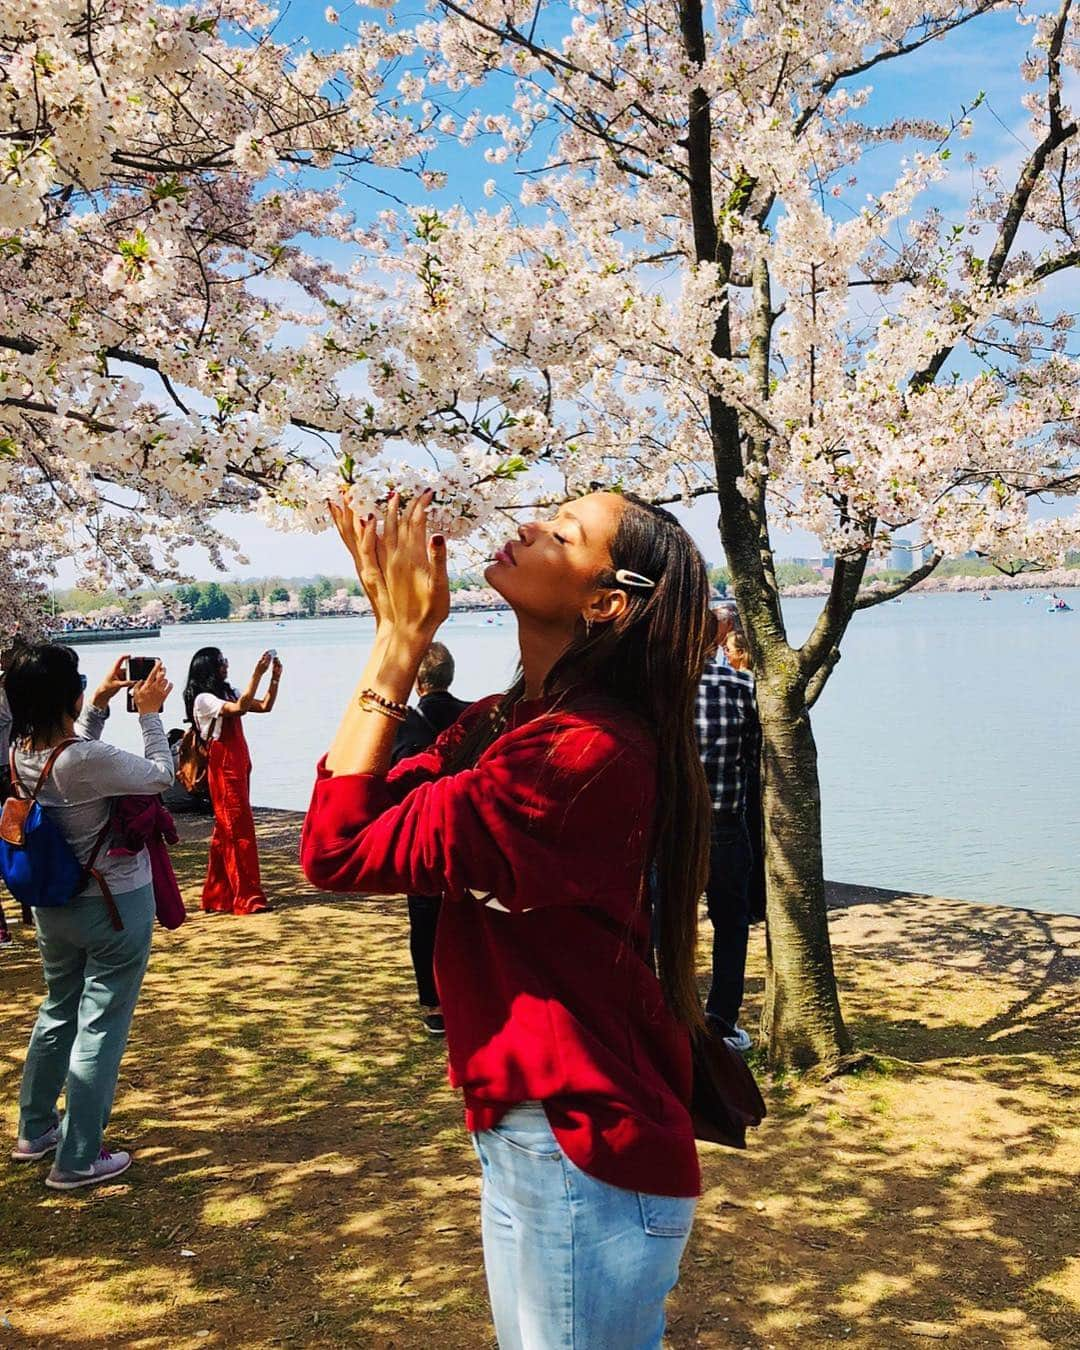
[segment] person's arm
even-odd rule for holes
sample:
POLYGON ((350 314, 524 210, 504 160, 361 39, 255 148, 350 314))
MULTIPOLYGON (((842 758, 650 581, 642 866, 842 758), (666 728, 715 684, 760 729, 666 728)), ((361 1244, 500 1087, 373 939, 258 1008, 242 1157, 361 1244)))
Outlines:
MULTIPOLYGON (((171 687, 164 668, 158 661, 149 677, 133 686, 133 696, 144 740, 144 756, 140 757, 108 744, 99 743, 92 761, 95 786, 103 797, 159 793, 171 786, 174 778, 174 761, 160 714, 171 687)), ((107 709, 95 708, 102 723, 107 715, 107 709)))
POLYGON ((399 721, 361 705, 361 694, 369 688, 388 701, 404 705, 416 681, 420 661, 450 609, 445 541, 440 534, 427 539, 427 513, 435 493, 428 491, 413 500, 402 514, 397 494, 391 495, 380 540, 374 515, 361 518, 349 507, 330 505, 336 527, 352 558, 376 619, 376 641, 324 762, 331 774, 386 774, 399 721))
POLYGON ((636 895, 654 807, 655 762, 653 748, 638 735, 568 714, 540 717, 503 736, 473 768, 420 783, 403 800, 395 801, 395 779, 376 774, 334 775, 321 767, 301 836, 301 864, 310 882, 324 890, 381 894, 445 894, 454 901, 495 899, 501 907, 517 912, 542 906, 602 903, 605 896, 636 895))
POLYGON ((277 699, 280 680, 283 667, 281 661, 275 657, 272 662, 270 683, 266 694, 262 699, 254 698, 248 711, 261 714, 269 713, 273 708, 277 699))
POLYGON ((223 701, 215 716, 242 716, 251 711, 264 711, 255 707, 258 701, 257 696, 258 686, 263 676, 270 667, 272 659, 268 651, 262 654, 256 664, 246 687, 237 699, 223 701))
POLYGON ((161 718, 156 714, 145 714, 139 718, 144 742, 144 756, 133 754, 106 743, 99 742, 92 762, 95 787, 103 797, 155 794, 168 790, 174 780, 173 759, 161 718))

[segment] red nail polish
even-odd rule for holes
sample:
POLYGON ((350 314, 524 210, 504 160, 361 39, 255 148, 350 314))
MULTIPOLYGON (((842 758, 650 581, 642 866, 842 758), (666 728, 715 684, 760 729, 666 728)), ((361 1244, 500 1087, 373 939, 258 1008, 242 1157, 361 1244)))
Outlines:
POLYGON ((445 537, 441 534, 434 534, 432 537, 432 543, 437 547, 443 547, 445 544, 445 537))

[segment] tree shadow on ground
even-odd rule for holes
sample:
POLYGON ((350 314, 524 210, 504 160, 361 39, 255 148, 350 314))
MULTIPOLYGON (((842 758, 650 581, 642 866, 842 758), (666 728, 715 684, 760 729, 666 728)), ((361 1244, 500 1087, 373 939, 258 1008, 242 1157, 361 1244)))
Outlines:
MULTIPOLYGON (((260 841, 274 914, 246 919, 197 914, 174 935, 160 931, 125 1061, 110 1138, 137 1151, 136 1167, 117 1185, 64 1197, 43 1190, 41 1167, 7 1167, 0 1182, 4 1311, 12 1345, 261 1346, 481 1347, 492 1345, 478 1233, 477 1171, 456 1095, 446 1085, 443 1046, 426 1038, 417 1017, 400 900, 335 900, 312 894, 295 865, 296 816, 260 813, 260 841)), ((1069 1345, 1079 1306, 1074 1222, 1077 1161, 1075 1011, 1068 997, 1071 923, 878 893, 835 910, 831 921, 848 1016, 859 1043, 880 1053, 873 1071, 824 1085, 782 1078, 766 1083, 771 1115, 745 1154, 703 1149, 705 1192, 671 1312, 671 1346, 911 1346, 947 1333, 956 1347, 1069 1345)), ((36 951, 23 929, 16 947, 0 954, 0 1080, 12 1127, 20 1066, 41 983, 36 951)), ((207 828, 193 823, 176 858, 190 908, 197 903, 207 828)), ((751 1020, 761 997, 761 933, 756 934, 748 983, 751 1020)))

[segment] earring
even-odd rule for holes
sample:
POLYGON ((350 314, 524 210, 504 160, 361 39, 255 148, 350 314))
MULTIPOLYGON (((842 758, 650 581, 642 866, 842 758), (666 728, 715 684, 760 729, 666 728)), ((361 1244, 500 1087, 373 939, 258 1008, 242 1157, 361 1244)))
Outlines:
POLYGON ((588 618, 585 619, 586 638, 587 640, 591 638, 592 621, 588 618))

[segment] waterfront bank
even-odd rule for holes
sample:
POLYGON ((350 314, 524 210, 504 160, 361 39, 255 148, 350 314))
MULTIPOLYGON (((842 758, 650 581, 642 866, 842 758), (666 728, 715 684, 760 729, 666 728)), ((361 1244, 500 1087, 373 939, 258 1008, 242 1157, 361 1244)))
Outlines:
MULTIPOLYGON (((136 1149, 136 1165, 120 1184, 80 1197, 49 1195, 35 1167, 0 1168, 0 1303, 13 1344, 42 1347, 136 1345, 152 1350, 271 1345, 475 1350, 491 1344, 480 1257, 475 1160, 445 1074, 443 1048, 425 1037, 416 1016, 402 899, 351 900, 312 893, 296 867, 297 813, 257 812, 272 914, 248 921, 196 914, 173 935, 160 930, 121 1078, 110 1140, 136 1149)), ((1080 1151, 1075 1105, 1080 1087, 1080 919, 849 887, 833 887, 832 936, 846 1014, 859 1046, 876 1054, 873 1070, 822 1086, 789 1078, 764 1082, 771 1115, 744 1154, 704 1148, 705 1189, 668 1330, 673 1350, 801 1350, 833 1341, 865 1350, 892 1350, 942 1339, 960 1350, 1044 1350, 1069 1344, 1080 1316, 1075 1187, 1080 1151)), ((21 1055, 41 987, 37 950, 20 927, 16 947, 0 952, 0 1088, 10 1134, 21 1055)), ((208 822, 185 820, 176 860, 189 907, 198 903, 208 822)), ((759 927, 751 948, 746 1025, 754 1027, 762 996, 763 944, 759 927)))

